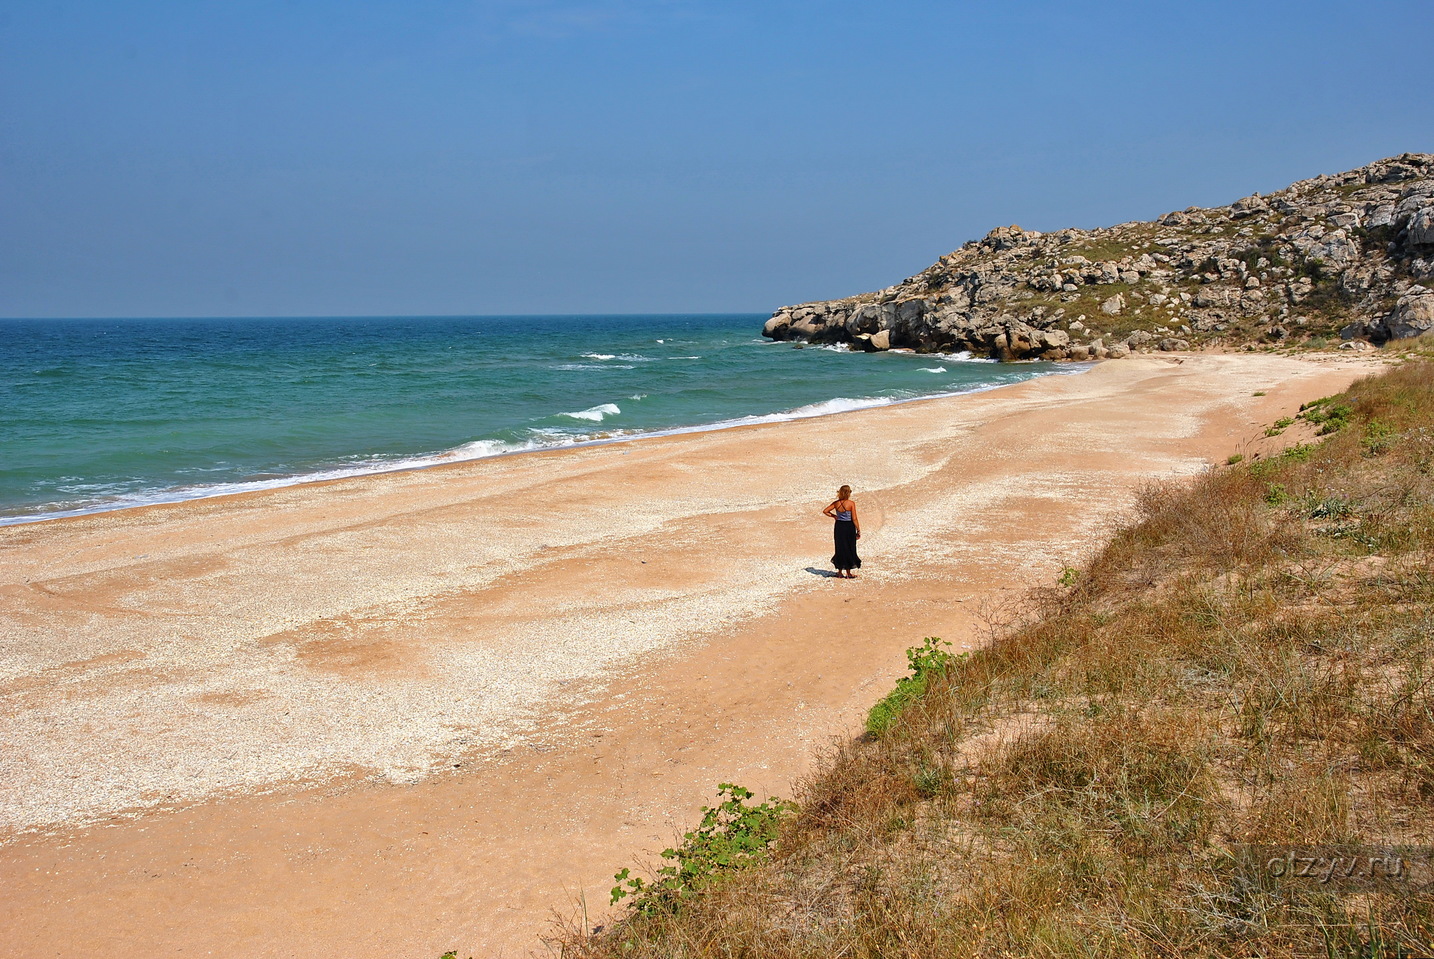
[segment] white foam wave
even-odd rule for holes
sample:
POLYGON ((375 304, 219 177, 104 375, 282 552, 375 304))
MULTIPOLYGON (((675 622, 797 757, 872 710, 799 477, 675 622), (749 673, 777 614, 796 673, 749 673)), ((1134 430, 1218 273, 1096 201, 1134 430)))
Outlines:
MULTIPOLYGON (((558 443, 534 441, 513 443, 494 440, 478 440, 446 451, 391 458, 372 458, 342 466, 291 475, 244 481, 209 483, 143 490, 93 497, 69 506, 28 515, 0 517, 0 526, 12 525, 133 508, 277 489, 298 485, 409 470, 486 458, 547 448, 558 443)), ((568 442, 576 442, 581 438, 569 438, 568 442)))
MULTIPOLYGON (((526 441, 477 440, 446 451, 402 457, 374 458, 337 467, 294 475, 227 483, 201 484, 95 497, 44 512, 0 518, 0 526, 5 526, 154 505, 274 489, 297 485, 430 467, 558 447, 584 447, 651 436, 680 435, 823 416, 915 401, 967 395, 997 389, 1010 383, 992 383, 941 393, 903 394, 878 397, 840 397, 776 413, 743 417, 692 426, 653 430, 615 430, 585 433, 551 429, 534 429, 526 441)), ((621 412, 617 405, 608 403, 580 411, 559 414, 576 420, 598 423, 621 412)), ((1093 367, 1093 363, 1058 364, 1045 375, 1077 375, 1093 367)))
POLYGON ((654 358, 638 354, 623 353, 619 354, 591 353, 585 353, 580 356, 585 359, 590 359, 605 362, 615 360, 619 360, 626 363, 653 362, 654 358))
POLYGON ((573 412, 564 412, 556 415, 594 422, 601 422, 606 416, 616 415, 621 412, 620 408, 614 404, 608 403, 593 407, 585 410, 573 412))
POLYGON ((944 373, 948 371, 943 367, 934 367, 932 368, 919 368, 919 371, 931 373, 944 373))
POLYGON ((998 358, 976 357, 972 355, 970 351, 959 351, 954 353, 938 353, 928 354, 942 361, 988 364, 999 363, 998 358))

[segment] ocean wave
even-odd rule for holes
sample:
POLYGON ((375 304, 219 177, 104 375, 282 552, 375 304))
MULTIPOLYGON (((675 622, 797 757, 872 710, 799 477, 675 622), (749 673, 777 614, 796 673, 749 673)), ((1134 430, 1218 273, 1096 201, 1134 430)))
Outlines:
POLYGON ((638 354, 625 353, 615 354, 593 353, 580 354, 582 358, 606 362, 614 360, 619 360, 627 363, 654 362, 654 358, 638 354))
POLYGON ((587 421, 600 422, 607 416, 616 415, 621 412, 620 408, 614 404, 608 403, 593 407, 585 410, 573 412, 563 412, 556 415, 587 421))
MULTIPOLYGON (((149 505, 199 499, 428 467, 547 449, 589 446, 650 436, 708 432, 740 426, 783 422, 997 388, 1005 382, 951 391, 952 381, 928 381, 924 391, 834 398, 768 414, 756 414, 685 426, 619 430, 608 424, 623 411, 616 403, 606 403, 573 412, 536 414, 545 427, 521 432, 506 429, 496 434, 509 439, 473 440, 446 450, 413 455, 396 454, 344 460, 307 468, 299 463, 277 467, 264 475, 224 482, 210 474, 230 467, 194 468, 188 476, 171 474, 171 487, 137 489, 105 486, 77 477, 66 477, 61 501, 37 506, 22 515, 0 516, 0 526, 149 505)), ((586 362, 547 366, 551 369, 581 371, 633 369, 635 362, 654 362, 653 358, 630 353, 594 353, 582 354, 586 362)), ((939 363, 938 367, 921 369, 930 372, 946 372, 952 363, 993 363, 963 353, 916 355, 910 360, 939 363)), ((609 395, 629 398, 623 402, 642 402, 649 395, 638 391, 649 384, 630 378, 609 395)), ((1084 372, 1091 365, 1069 363, 1030 375, 1073 374, 1084 372)), ((787 348, 791 345, 758 337, 748 340, 733 338, 733 343, 787 348)), ((668 397, 660 390, 655 400, 641 408, 662 408, 668 397)), ((844 347, 818 345, 811 348, 847 353, 844 347)), ((866 387, 845 386, 854 393, 866 387)), ((646 370, 677 370, 660 366, 646 370)), ((682 339, 669 345, 687 345, 682 339)), ((720 359, 721 351, 708 350, 720 359)), ((576 356, 576 348, 565 355, 576 356)))
POLYGON ((937 373, 946 373, 947 369, 944 367, 935 367, 931 368, 919 368, 919 371, 936 374, 937 373))
POLYGON ((793 419, 807 418, 878 407, 900 402, 911 397, 868 397, 862 398, 838 397, 832 399, 802 406, 783 412, 769 415, 773 423, 793 419))
MULTIPOLYGON (((183 485, 122 492, 103 491, 99 489, 75 490, 88 496, 50 505, 45 511, 0 517, 0 526, 4 526, 107 512, 130 508, 174 503, 283 488, 293 486, 424 468, 548 448, 560 444, 556 437, 549 441, 532 441, 513 443, 494 440, 473 441, 450 450, 409 456, 375 457, 339 466, 250 480, 183 485)), ((569 443, 581 440, 569 437, 569 443)))
POLYGON ((959 351, 954 353, 934 353, 929 355, 936 358, 940 361, 946 361, 966 363, 995 364, 1000 362, 997 358, 976 357, 969 351, 959 351))

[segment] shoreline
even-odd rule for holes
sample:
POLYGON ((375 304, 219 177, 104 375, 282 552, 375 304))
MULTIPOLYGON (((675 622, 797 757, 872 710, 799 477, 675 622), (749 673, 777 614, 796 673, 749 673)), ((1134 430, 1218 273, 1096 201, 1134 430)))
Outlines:
MULTIPOLYGON (((839 397, 769 414, 757 414, 705 424, 672 427, 565 442, 544 443, 460 456, 461 449, 488 444, 504 445, 498 440, 472 440, 452 449, 426 453, 405 454, 389 464, 350 467, 327 467, 270 480, 245 480, 208 487, 180 487, 122 495, 145 498, 140 501, 28 514, 0 515, 0 528, 26 525, 228 497, 253 494, 299 486, 319 485, 368 477, 456 466, 473 462, 539 453, 581 449, 596 446, 784 423, 933 400, 950 399, 999 389, 1016 384, 998 383, 907 398, 839 397), (843 402, 860 404, 846 408, 801 412, 843 402)), ((1095 362, 1074 362, 1031 377, 1080 375, 1094 366, 1095 362)), ((997 361, 933 353, 941 361, 987 364, 997 361)))
POLYGON ((613 871, 660 850, 722 780, 787 795, 829 737, 851 728, 901 672, 902 650, 930 634, 969 648, 982 640, 982 617, 1099 544, 1149 478, 1188 475, 1231 453, 1282 443, 1261 438, 1264 424, 1378 367, 1371 360, 1199 354, 1143 357, 977 393, 774 424, 548 451, 561 457, 507 457, 0 528, 0 696, 5 700, 4 739, 15 746, 0 785, 7 836, 0 848, 0 880, 14 890, 10 917, 0 917, 0 956, 80 943, 119 956, 150 954, 173 943, 160 902, 185 902, 183 942, 244 955, 282 955, 308 944, 353 955, 526 949, 548 915, 581 891, 597 904, 613 871), (824 574, 831 529, 816 514, 839 483, 855 486, 864 526, 862 580, 838 584, 824 574), (91 827, 66 826, 64 814, 88 808, 91 827), (507 731, 486 760, 480 738, 507 731), (17 834, 25 818, 44 832, 17 834))

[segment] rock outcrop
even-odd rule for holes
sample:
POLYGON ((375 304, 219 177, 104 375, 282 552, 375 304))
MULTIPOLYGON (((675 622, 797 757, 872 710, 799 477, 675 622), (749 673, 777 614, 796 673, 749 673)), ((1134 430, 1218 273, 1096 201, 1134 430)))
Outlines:
POLYGON ((947 255, 927 269, 888 289, 842 299, 782 307, 766 324, 762 334, 773 339, 845 344, 872 351, 896 348, 973 354, 1008 359, 1098 359, 1140 350, 1183 350, 1213 343, 1297 343, 1339 338, 1377 343, 1427 332, 1434 322, 1434 155, 1406 154, 1347 172, 1302 181, 1268 196, 1252 195, 1225 207, 1172 212, 1153 222, 1135 222, 1102 229, 1041 233, 1003 226, 947 255))

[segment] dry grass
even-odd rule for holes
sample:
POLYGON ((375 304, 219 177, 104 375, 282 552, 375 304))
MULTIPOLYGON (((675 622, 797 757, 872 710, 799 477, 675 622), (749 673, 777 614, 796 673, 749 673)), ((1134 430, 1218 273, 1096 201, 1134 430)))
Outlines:
POLYGON ((1254 881, 1237 854, 1242 844, 1335 843, 1434 845, 1434 465, 1434 362, 1418 360, 1358 384, 1332 404, 1350 407, 1345 425, 1312 447, 1214 469, 1192 486, 1155 485, 1141 494, 1138 520, 1119 533, 1070 586, 1043 592, 982 652, 953 662, 879 734, 841 746, 799 791, 800 812, 786 822, 768 861, 707 888, 662 915, 629 915, 607 929, 557 942, 562 955, 587 957, 1070 956, 1405 956, 1434 954, 1434 896, 1386 887, 1354 893, 1254 881))

